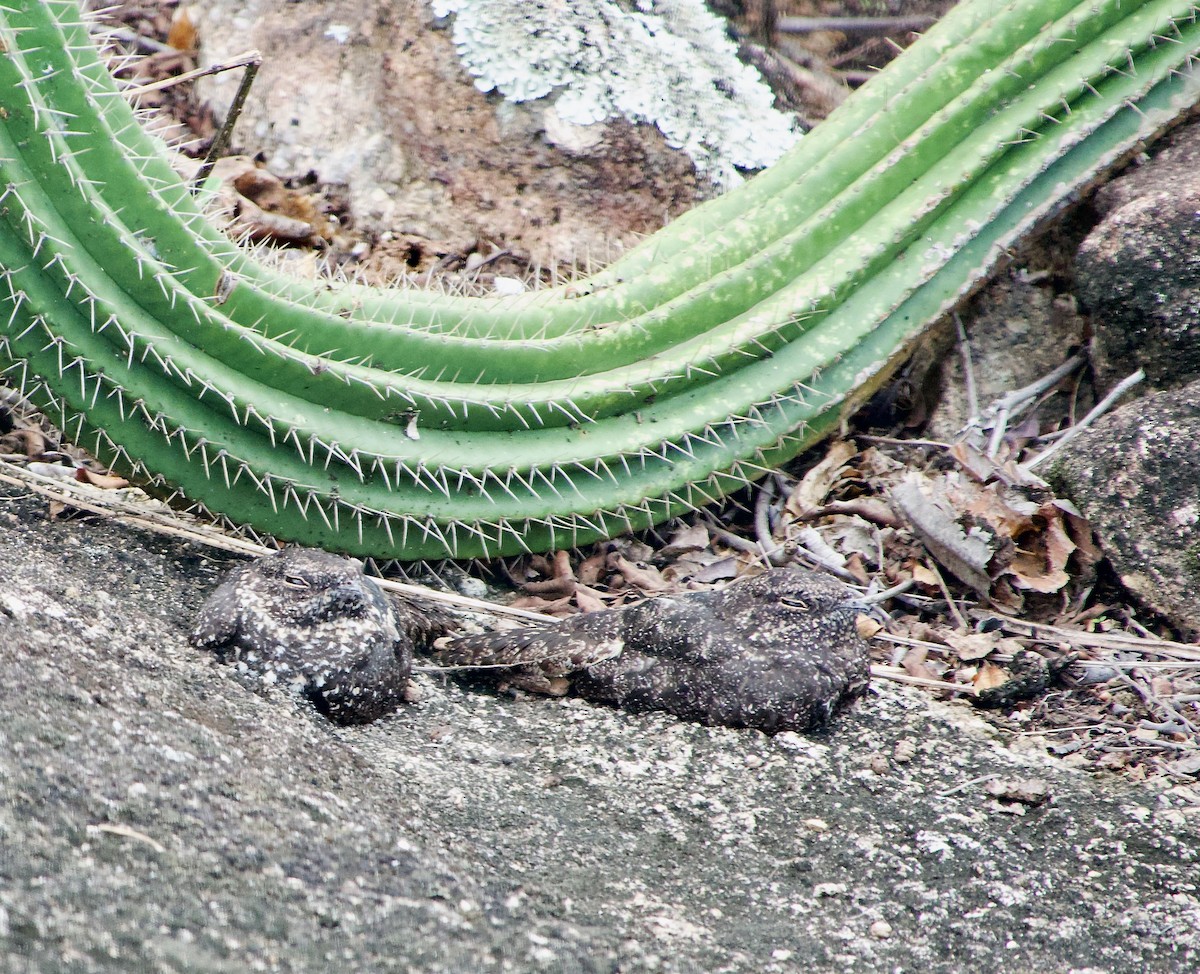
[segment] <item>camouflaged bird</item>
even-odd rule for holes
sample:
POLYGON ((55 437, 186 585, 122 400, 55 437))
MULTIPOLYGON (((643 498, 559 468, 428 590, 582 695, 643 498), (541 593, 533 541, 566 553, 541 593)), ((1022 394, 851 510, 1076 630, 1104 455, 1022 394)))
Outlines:
POLYGON ((286 686, 311 700, 319 711, 340 724, 371 721, 396 709, 406 699, 415 639, 426 635, 424 616, 405 602, 398 608, 373 581, 364 576, 361 561, 303 548, 288 548, 234 569, 202 607, 190 639, 197 647, 214 651, 218 657, 256 675, 261 681, 286 686))
POLYGON ((635 606, 573 617, 556 623, 447 640, 437 655, 444 665, 505 667, 480 673, 496 675, 507 684, 543 693, 573 692, 590 700, 612 703, 631 711, 663 710, 704 724, 757 728, 767 732, 813 729, 825 723, 839 703, 864 692, 869 678, 867 647, 856 626, 857 616, 869 610, 856 600, 857 593, 830 576, 784 567, 733 583, 723 590, 657 597, 635 606))

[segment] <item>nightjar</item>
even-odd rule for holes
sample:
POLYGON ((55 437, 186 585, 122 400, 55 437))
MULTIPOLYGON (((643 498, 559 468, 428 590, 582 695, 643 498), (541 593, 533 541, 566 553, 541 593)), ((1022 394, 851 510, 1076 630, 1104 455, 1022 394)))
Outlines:
POLYGON ((830 576, 783 567, 736 582, 722 590, 657 597, 632 607, 601 611, 553 623, 450 639, 439 651, 439 661, 445 665, 506 667, 479 671, 512 685, 543 693, 575 693, 587 699, 612 703, 632 711, 662 710, 706 724, 757 728, 767 732, 814 729, 825 723, 839 703, 864 692, 870 677, 866 643, 857 630, 856 618, 869 610, 856 600, 857 593, 830 576))
POLYGON ((338 723, 362 723, 390 713, 405 699, 411 669, 414 635, 419 638, 424 621, 419 611, 404 605, 401 610, 362 572, 362 562, 317 550, 290 548, 264 556, 232 571, 202 607, 190 639, 195 646, 214 651, 218 657, 265 682, 285 686, 310 699, 319 711, 338 723))

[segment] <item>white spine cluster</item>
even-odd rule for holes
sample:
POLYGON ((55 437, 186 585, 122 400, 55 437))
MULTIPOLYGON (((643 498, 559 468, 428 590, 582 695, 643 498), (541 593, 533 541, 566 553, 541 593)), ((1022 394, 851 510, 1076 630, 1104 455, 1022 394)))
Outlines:
POLYGON ((739 170, 758 170, 775 162, 799 137, 793 118, 774 109, 772 95, 754 70, 741 63, 721 21, 698 0, 636 0, 628 10, 613 0, 430 0, 437 17, 454 16, 452 34, 459 56, 482 92, 496 91, 515 102, 551 98, 554 112, 565 122, 586 127, 614 117, 657 125, 672 147, 682 149, 715 184, 725 189, 741 181, 739 170))

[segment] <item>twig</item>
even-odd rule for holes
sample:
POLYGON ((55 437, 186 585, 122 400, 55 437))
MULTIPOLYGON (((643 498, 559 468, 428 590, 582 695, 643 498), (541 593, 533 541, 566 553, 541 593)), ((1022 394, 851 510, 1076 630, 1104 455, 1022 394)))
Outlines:
POLYGON ((991 431, 986 449, 986 456, 991 460, 995 461, 1004 436, 1007 430, 1009 412, 1006 407, 1000 407, 992 412, 991 431))
POLYGON ((146 834, 130 827, 115 823, 88 824, 87 829, 88 833, 105 833, 132 839, 148 845, 160 854, 166 852, 165 847, 146 834))
POLYGON ((878 34, 883 33, 895 33, 924 30, 936 22, 937 17, 930 15, 914 15, 889 17, 819 17, 785 16, 778 19, 777 30, 782 33, 808 33, 828 31, 836 31, 849 34, 862 33, 878 34))
POLYGON ((996 616, 1004 631, 1021 635, 1029 635, 1047 642, 1062 641, 1073 647, 1136 652, 1187 660, 1200 661, 1200 646, 1161 639, 1155 639, 1110 633, 1091 633, 1004 616, 996 616))
POLYGON ((1194 735, 1200 732, 1200 727, 1181 714, 1176 708, 1149 689, 1143 687, 1128 675, 1119 671, 1118 676, 1120 680, 1141 697, 1143 701, 1148 707, 1164 712, 1176 721, 1184 726, 1194 735))
POLYGON ((937 797, 948 797, 953 795, 975 785, 984 783, 995 779, 1000 776, 995 773, 990 773, 964 782, 947 790, 937 793, 937 797))
POLYGON ((1088 427, 1098 418, 1105 413, 1131 388, 1145 379, 1145 372, 1140 368, 1119 383, 1069 431, 1041 453, 1021 465, 1021 469, 1028 472, 1058 452, 1064 445, 1072 440, 1088 427))
POLYGON ((882 630, 874 634, 871 638, 910 648, 919 648, 943 657, 952 648, 946 645, 928 640, 923 640, 911 637, 902 636, 882 630))
POLYGON ((953 445, 947 442, 927 439, 912 439, 866 434, 857 434, 856 439, 878 444, 911 447, 928 447, 946 450, 952 449, 953 445))
POLYGON ((970 695, 974 693, 974 688, 929 678, 912 676, 899 667, 885 666, 881 664, 871 664, 870 671, 872 677, 900 683, 970 695))
POLYGON ((1038 397, 1055 386, 1072 373, 1086 364, 1086 357, 1081 353, 1077 353, 1044 376, 1025 386, 1006 394, 995 401, 990 408, 995 410, 1004 409, 1011 412, 1023 404, 1038 397))
POLYGON ((241 112, 250 89, 261 63, 261 56, 257 51, 249 52, 255 59, 246 63, 244 73, 223 124, 215 136, 206 156, 191 182, 191 190, 193 194, 197 193, 212 172, 220 155, 228 146, 233 128, 241 112))
POLYGON ((1086 363, 1086 357, 1081 354, 1076 354, 1042 377, 1027 385, 1008 393, 992 402, 985 412, 990 419, 991 432, 985 453, 991 459, 995 460, 1012 416, 1023 411, 1028 405, 1086 363))
POLYGON ((970 630, 969 622, 958 607, 935 561, 931 559, 926 562, 927 567, 932 571, 947 602, 950 611, 961 631, 966 632, 970 630))
POLYGON ((139 34, 128 27, 111 27, 105 26, 96 31, 102 39, 108 37, 139 47, 152 53, 180 53, 178 49, 156 39, 139 34))
POLYGON ((903 522, 891 512, 877 505, 873 505, 861 499, 844 501, 837 500, 800 514, 797 520, 807 522, 829 515, 840 514, 857 516, 869 522, 880 526, 896 528, 902 526, 903 522))
POLYGON ((872 595, 867 595, 857 601, 868 604, 879 604, 908 591, 916 585, 915 580, 911 577, 896 585, 872 595))
POLYGON ((145 84, 125 88, 123 92, 126 96, 135 98, 145 94, 175 86, 182 83, 241 67, 261 64, 262 56, 258 50, 249 50, 227 61, 216 63, 204 68, 200 68, 145 84))
POLYGON ((955 312, 953 317, 963 364, 968 410, 968 414, 972 422, 979 417, 979 407, 976 383, 974 373, 971 346, 959 314, 955 312))
POLYGON ((764 559, 771 562, 771 556, 779 547, 774 540, 769 521, 769 507, 776 494, 775 482, 770 478, 766 478, 759 486, 755 499, 754 512, 754 522, 756 537, 764 559))

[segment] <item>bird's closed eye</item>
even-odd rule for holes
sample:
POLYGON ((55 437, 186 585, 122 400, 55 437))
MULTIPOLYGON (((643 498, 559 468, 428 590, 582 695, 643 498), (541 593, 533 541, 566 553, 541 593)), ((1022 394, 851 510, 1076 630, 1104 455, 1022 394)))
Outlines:
POLYGON ((284 583, 290 587, 300 589, 309 589, 311 586, 307 579, 299 575, 293 574, 284 575, 284 583))
POLYGON ((797 596, 784 595, 780 597, 780 602, 787 606, 797 608, 806 611, 810 610, 811 606, 807 601, 797 596))

